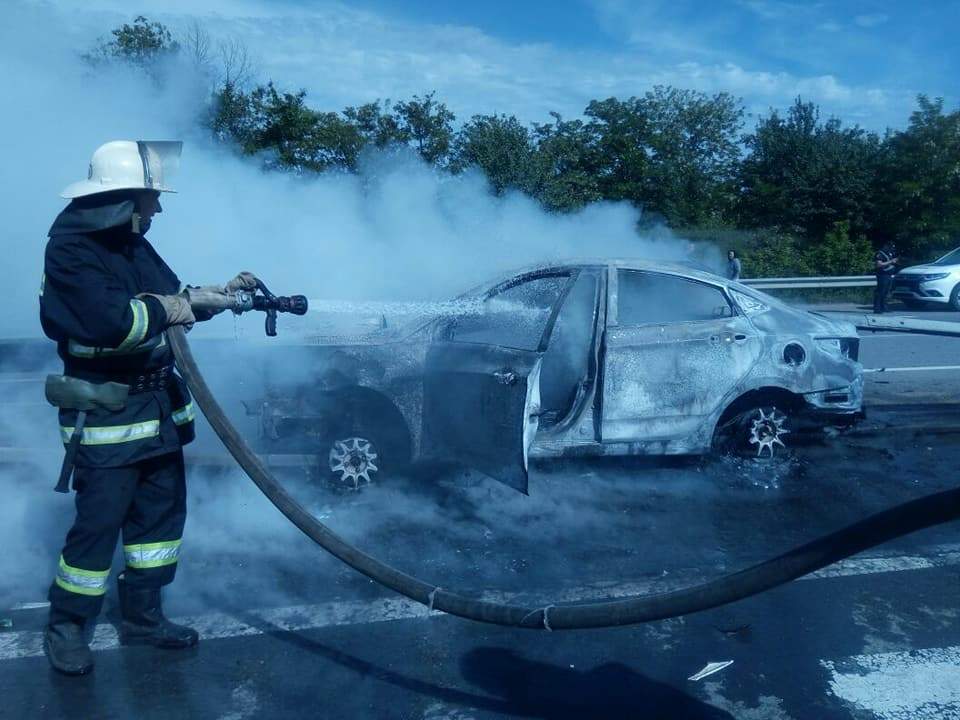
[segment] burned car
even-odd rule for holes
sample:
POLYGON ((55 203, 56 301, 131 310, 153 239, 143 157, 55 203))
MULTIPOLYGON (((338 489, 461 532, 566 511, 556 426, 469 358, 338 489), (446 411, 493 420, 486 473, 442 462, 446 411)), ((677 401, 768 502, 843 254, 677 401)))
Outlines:
POLYGON ((469 465, 525 493, 531 457, 700 454, 718 450, 772 458, 788 446, 791 430, 800 422, 844 423, 861 413, 863 379, 858 357, 859 341, 853 325, 794 308, 742 284, 684 266, 640 261, 583 261, 528 268, 471 290, 433 315, 348 338, 313 337, 290 349, 303 356, 282 364, 302 369, 268 378, 268 394, 257 406, 264 451, 313 453, 335 480, 351 485, 371 481, 391 468, 426 459, 450 460, 469 465))

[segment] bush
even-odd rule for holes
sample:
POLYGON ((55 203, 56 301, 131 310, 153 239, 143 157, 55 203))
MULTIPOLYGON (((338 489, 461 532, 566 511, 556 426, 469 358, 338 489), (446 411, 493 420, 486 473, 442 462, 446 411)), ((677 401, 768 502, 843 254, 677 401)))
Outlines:
POLYGON ((850 237, 850 224, 847 220, 834 223, 831 229, 826 233, 822 242, 814 246, 808 246, 804 251, 805 264, 814 271, 814 275, 860 275, 872 272, 874 251, 870 244, 864 236, 850 237))
POLYGON ((815 275, 816 271, 809 263, 809 256, 801 251, 799 239, 792 235, 771 230, 755 232, 749 235, 746 242, 738 250, 738 254, 741 259, 743 277, 785 277, 815 275))

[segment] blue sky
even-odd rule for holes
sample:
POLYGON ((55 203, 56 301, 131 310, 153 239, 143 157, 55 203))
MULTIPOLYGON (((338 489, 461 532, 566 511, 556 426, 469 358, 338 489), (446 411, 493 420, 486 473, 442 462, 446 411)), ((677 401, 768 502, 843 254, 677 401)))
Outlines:
MULTIPOLYGON (((615 0, 432 2, 425 0, 355 0, 349 3, 320 0, 169 0, 138 3, 138 10, 176 27, 198 19, 216 36, 237 36, 255 51, 261 75, 307 89, 314 104, 332 109, 380 98, 396 99, 435 89, 461 119, 480 112, 505 112, 527 121, 545 120, 550 109, 575 118, 592 98, 638 95, 656 83, 711 92, 726 90, 741 98, 753 115, 787 106, 798 95, 821 104, 824 112, 878 131, 904 125, 918 93, 946 97, 950 109, 960 100, 960 56, 955 39, 960 22, 960 0, 923 2, 797 2, 785 0, 630 2, 615 0)), ((65 1, 58 5, 73 12, 129 20, 132 4, 118 0, 87 0, 84 11, 65 1)))

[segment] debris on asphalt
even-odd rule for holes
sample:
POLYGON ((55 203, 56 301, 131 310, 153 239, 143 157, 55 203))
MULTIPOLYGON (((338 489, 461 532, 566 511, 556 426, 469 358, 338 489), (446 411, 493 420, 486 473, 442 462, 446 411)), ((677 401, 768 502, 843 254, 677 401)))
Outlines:
POLYGON ((718 672, 733 664, 734 660, 726 660, 728 661, 712 662, 708 663, 698 672, 688 678, 691 681, 698 681, 718 672))
POLYGON ((716 630, 727 637, 749 635, 751 630, 751 624, 743 624, 732 627, 717 627, 716 630))

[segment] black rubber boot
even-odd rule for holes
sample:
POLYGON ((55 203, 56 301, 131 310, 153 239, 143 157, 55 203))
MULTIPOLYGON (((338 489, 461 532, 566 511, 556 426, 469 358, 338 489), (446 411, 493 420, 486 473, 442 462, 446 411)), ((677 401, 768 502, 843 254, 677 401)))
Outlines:
POLYGON ((52 667, 63 674, 76 676, 86 674, 93 670, 94 664, 92 654, 84 636, 84 625, 70 621, 61 621, 46 625, 44 633, 44 651, 52 667))
POLYGON ((118 585, 121 612, 120 643, 127 645, 151 645, 159 648, 176 649, 188 648, 197 644, 199 638, 197 632, 191 628, 173 623, 164 617, 161 604, 161 593, 159 588, 132 588, 119 576, 118 585))

